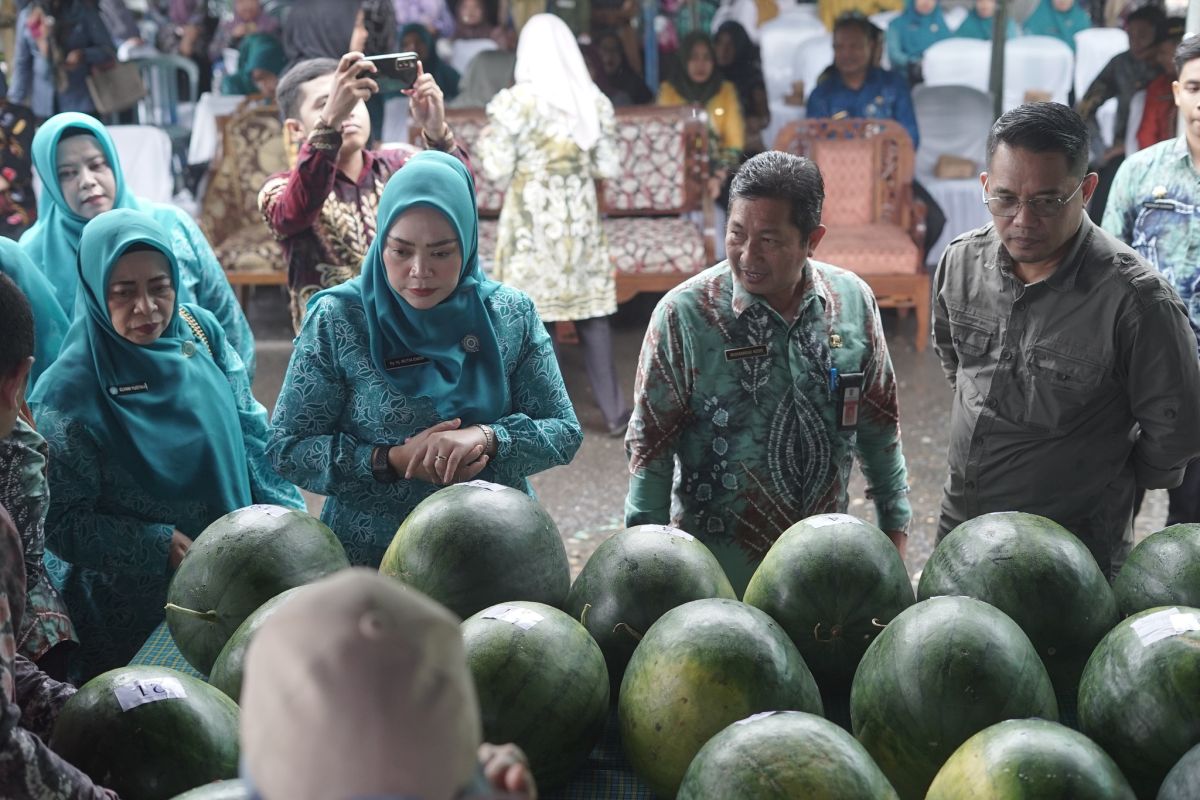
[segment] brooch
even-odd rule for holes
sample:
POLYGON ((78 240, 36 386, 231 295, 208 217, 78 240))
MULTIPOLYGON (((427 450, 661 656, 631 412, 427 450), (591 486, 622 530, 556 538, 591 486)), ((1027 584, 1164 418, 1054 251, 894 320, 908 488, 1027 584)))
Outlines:
POLYGON ((839 348, 843 347, 843 342, 842 337, 838 334, 832 334, 830 338, 830 348, 839 348))
POLYGON ((472 334, 468 334, 461 339, 461 344, 464 350, 469 353, 474 353, 479 351, 480 347, 480 341, 477 335, 472 334))

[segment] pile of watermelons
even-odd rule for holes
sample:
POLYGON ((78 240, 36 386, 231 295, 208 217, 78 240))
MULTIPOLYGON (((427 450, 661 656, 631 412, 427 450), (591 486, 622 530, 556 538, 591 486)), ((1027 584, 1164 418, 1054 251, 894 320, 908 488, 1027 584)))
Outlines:
MULTIPOLYGON (((630 768, 658 797, 703 800, 826 798, 877 800, 1175 800, 1200 798, 1200 526, 1174 526, 1149 537, 1134 550, 1112 588, 1081 541, 1049 520, 1021 513, 988 514, 963 524, 938 544, 915 589, 891 541, 872 525, 842 513, 813 516, 790 527, 767 553, 740 602, 715 557, 695 537, 674 528, 648 525, 621 531, 600 545, 572 584, 563 542, 552 519, 535 500, 515 489, 478 481, 446 488, 422 501, 400 528, 379 570, 440 602, 464 618, 462 630, 488 741, 516 743, 528 754, 542 797, 552 797, 580 771, 612 719, 630 768)), ((260 506, 229 514, 198 539, 171 586, 168 622, 183 655, 211 678, 211 685, 128 669, 100 676, 67 706, 53 745, 98 778, 122 774, 121 797, 157 799, 236 774, 236 704, 246 644, 263 620, 309 582, 346 564, 335 536, 308 515, 260 506), (93 747, 100 731, 121 715, 114 690, 131 683, 152 693, 163 687, 190 699, 145 703, 126 716, 125 755, 93 747), (188 743, 189 759, 166 761, 152 749, 164 737, 188 743), (158 738, 129 745, 148 730, 158 738)), ((241 784, 226 781, 198 788, 187 798, 242 798, 241 784)))

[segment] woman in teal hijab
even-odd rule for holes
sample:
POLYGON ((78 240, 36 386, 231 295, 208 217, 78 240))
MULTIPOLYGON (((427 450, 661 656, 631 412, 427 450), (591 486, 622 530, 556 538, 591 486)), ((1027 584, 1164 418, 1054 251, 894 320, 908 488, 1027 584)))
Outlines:
POLYGON ((35 327, 35 360, 29 377, 29 390, 33 388, 39 378, 57 357, 70 322, 56 300, 54 289, 45 276, 33 264, 16 242, 6 238, 0 238, 0 271, 13 280, 30 302, 33 312, 35 327))
POLYGON ((1022 25, 1025 35, 1036 35, 1056 37, 1063 41, 1074 51, 1075 46, 1074 34, 1092 26, 1090 15, 1074 0, 1042 0, 1022 25))
POLYGON ((418 503, 441 486, 478 478, 531 492, 527 476, 571 460, 583 436, 561 377, 549 337, 528 295, 485 278, 478 260, 478 222, 472 177, 459 160, 429 150, 413 157, 389 181, 379 202, 376 237, 364 259, 360 277, 312 297, 275 409, 268 454, 279 473, 303 488, 328 496, 321 516, 340 537, 352 564, 377 567, 399 524, 418 503))
POLYGON ((38 428, 48 442, 51 501, 46 521, 47 547, 62 561, 53 577, 62 589, 81 642, 71 674, 78 681, 126 663, 162 619, 168 578, 193 540, 209 523, 228 512, 258 502, 304 508, 298 490, 275 475, 265 460, 266 412, 253 398, 244 366, 212 314, 197 305, 177 302, 181 273, 169 233, 149 215, 130 208, 103 213, 85 226, 80 239, 78 308, 61 353, 29 398, 38 428))
MULTIPOLYGON (((958 38, 969 38, 988 41, 993 41, 993 23, 997 0, 976 0, 974 6, 960 26, 954 32, 954 36, 958 38)), ((1008 40, 1019 36, 1019 30, 1010 16, 1006 25, 1006 34, 1008 40)))
POLYGON ((76 312, 75 298, 80 283, 75 269, 80 238, 88 221, 112 209, 136 209, 146 212, 165 228, 179 264, 180 280, 176 287, 181 302, 195 303, 213 313, 253 377, 255 360, 253 335, 214 252, 195 222, 183 210, 171 205, 155 203, 137 198, 127 188, 114 143, 104 125, 87 114, 71 112, 53 116, 38 129, 32 144, 32 160, 44 187, 38 205, 38 222, 20 238, 21 247, 52 284, 61 309, 70 320, 76 312))
POLYGON ((953 35, 943 17, 939 0, 906 0, 904 11, 889 24, 886 37, 888 54, 891 69, 907 76, 910 84, 918 83, 920 76, 920 60, 930 45, 953 35))
POLYGON ((277 81, 287 63, 286 56, 281 41, 273 35, 262 33, 245 36, 238 47, 238 69, 236 73, 226 76, 222 84, 222 93, 229 95, 248 95, 259 93, 273 101, 277 81))
POLYGON ((425 72, 432 74, 447 101, 453 100, 459 93, 460 73, 450 65, 442 61, 438 55, 435 36, 424 25, 413 23, 403 27, 400 32, 400 51, 409 51, 417 53, 422 63, 422 67, 425 72))

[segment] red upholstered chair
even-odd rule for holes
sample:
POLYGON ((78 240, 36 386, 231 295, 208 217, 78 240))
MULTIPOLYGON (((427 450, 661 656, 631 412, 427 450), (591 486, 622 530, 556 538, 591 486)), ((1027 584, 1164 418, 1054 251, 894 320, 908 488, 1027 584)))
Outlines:
POLYGON ((780 132, 774 148, 814 159, 824 177, 825 193, 822 222, 828 229, 816 252, 817 259, 853 271, 871 286, 880 306, 900 309, 902 314, 913 308, 917 316, 917 351, 924 351, 929 340, 931 311, 930 278, 923 266, 924 206, 912 200, 914 152, 910 137, 902 126, 890 120, 862 119, 814 119, 792 122, 780 132))

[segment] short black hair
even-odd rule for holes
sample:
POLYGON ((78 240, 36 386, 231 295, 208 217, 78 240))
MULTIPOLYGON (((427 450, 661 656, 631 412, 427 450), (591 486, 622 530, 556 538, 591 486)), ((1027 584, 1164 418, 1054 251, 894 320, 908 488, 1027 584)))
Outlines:
POLYGON ((852 28, 861 31, 867 38, 869 42, 875 43, 883 32, 866 17, 856 12, 849 12, 838 17, 835 22, 832 31, 835 36, 839 30, 852 28))
POLYGON ((276 98, 282 119, 299 119, 299 113, 303 100, 301 86, 310 81, 333 73, 337 70, 339 61, 331 58, 315 58, 298 62, 284 72, 277 85, 276 98))
POLYGON ((1070 174, 1081 178, 1086 174, 1089 154, 1089 136, 1086 124, 1080 115, 1067 106, 1052 102, 1038 102, 1021 105, 1003 114, 993 125, 988 136, 986 153, 989 166, 1000 144, 1037 153, 1056 152, 1063 154, 1067 160, 1070 174))
POLYGON ((1133 11, 1125 20, 1124 27, 1127 28, 1131 23, 1139 21, 1148 23, 1154 28, 1156 41, 1159 36, 1163 27, 1165 26, 1167 17, 1164 9, 1158 6, 1152 5, 1146 5, 1133 11))
POLYGON ((14 374, 18 367, 34 354, 34 325, 31 304, 25 295, 12 279, 0 272, 0 355, 0 377, 8 377, 14 374))
POLYGON ((806 240, 820 224, 822 207, 825 194, 822 176, 816 164, 809 158, 779 151, 766 151, 748 160, 740 166, 731 183, 731 197, 743 199, 776 199, 788 201, 791 205, 791 218, 806 240))
POLYGON ((75 125, 65 128, 59 136, 59 142, 85 135, 95 137, 95 132, 84 127, 75 125))
POLYGON ((1174 55, 1174 63, 1177 74, 1181 72, 1185 64, 1200 57, 1200 36, 1193 34, 1185 36, 1177 48, 1174 55))

